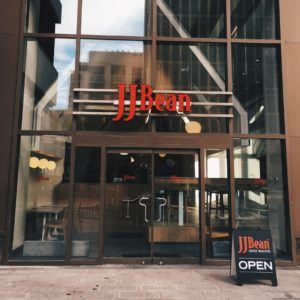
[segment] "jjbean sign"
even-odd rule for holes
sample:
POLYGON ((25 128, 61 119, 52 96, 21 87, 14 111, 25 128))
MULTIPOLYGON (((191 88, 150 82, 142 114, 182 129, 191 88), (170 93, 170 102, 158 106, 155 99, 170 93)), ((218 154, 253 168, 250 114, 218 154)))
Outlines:
POLYGON ((143 84, 138 86, 139 85, 131 84, 129 87, 130 99, 129 112, 128 116, 124 117, 125 110, 125 106, 126 84, 119 84, 118 87, 119 94, 118 99, 118 110, 117 114, 112 120, 116 122, 122 120, 127 122, 132 120, 136 113, 137 109, 141 112, 150 112, 154 107, 158 112, 162 112, 166 111, 171 112, 187 113, 191 112, 191 100, 189 95, 185 94, 172 94, 170 93, 166 94, 156 93, 154 97, 152 86, 143 84), (138 88, 139 86, 140 100, 140 104, 138 108, 137 106, 137 100, 138 88))
POLYGON ((237 229, 233 230, 232 241, 231 271, 231 275, 236 277, 237 284, 241 285, 245 282, 250 280, 265 279, 271 280, 273 286, 277 286, 277 280, 275 263, 272 245, 271 233, 269 230, 251 229, 237 229))

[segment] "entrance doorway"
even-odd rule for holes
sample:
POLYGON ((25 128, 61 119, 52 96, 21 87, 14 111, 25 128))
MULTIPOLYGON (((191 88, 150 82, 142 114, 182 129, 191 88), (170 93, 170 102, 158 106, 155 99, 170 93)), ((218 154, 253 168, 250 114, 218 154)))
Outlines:
POLYGON ((76 149, 74 198, 72 224, 72 261, 89 259, 97 263, 131 263, 158 264, 193 263, 198 264, 210 259, 228 259, 230 251, 230 179, 228 167, 229 149, 172 150, 168 149, 152 150, 148 149, 108 148, 78 146, 76 149))
POLYGON ((193 151, 183 153, 166 151, 155 152, 155 151, 148 152, 128 151, 108 151, 107 156, 104 213, 104 258, 139 259, 145 262, 155 262, 162 263, 174 261, 179 262, 186 260, 199 262, 200 256, 200 239, 199 222, 200 218, 199 169, 199 155, 193 151))

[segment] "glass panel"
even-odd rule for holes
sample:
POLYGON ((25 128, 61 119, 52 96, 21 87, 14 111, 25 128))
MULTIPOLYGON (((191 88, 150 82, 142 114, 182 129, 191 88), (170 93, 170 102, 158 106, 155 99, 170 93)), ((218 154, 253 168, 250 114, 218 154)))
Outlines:
POLYGON ((237 44, 233 46, 233 79, 234 95, 235 117, 234 127, 235 132, 246 134, 251 133, 283 133, 284 129, 282 111, 282 86, 280 50, 275 46, 239 45, 237 44))
POLYGON ((155 188, 154 211, 153 228, 154 256, 165 258, 198 258, 200 254, 199 209, 200 209, 199 186, 199 160, 197 154, 175 154, 161 153, 155 155, 155 188))
POLYGON ((298 258, 298 265, 300 263, 300 259, 299 261, 300 257, 300 238, 296 238, 296 254, 298 258))
MULTIPOLYGON (((176 44, 158 43, 157 50, 157 70, 156 79, 157 89, 168 90, 199 91, 225 91, 226 87, 226 46, 222 44, 176 44)), ((226 118, 206 118, 192 117, 174 117, 171 118, 161 117, 157 117, 156 128, 157 132, 186 132, 186 124, 192 122, 196 122, 201 125, 201 132, 217 132, 226 133, 228 129, 226 118)), ((228 114, 228 107, 220 106, 202 106, 192 105, 192 114, 228 114)), ((211 102, 228 102, 228 98, 224 96, 199 95, 191 95, 191 101, 196 103, 211 102)))
POLYGON ((28 0, 27 8, 27 12, 26 31, 32 33, 40 32, 41 33, 55 33, 74 34, 76 33, 77 15, 77 0, 28 0))
POLYGON ((289 237, 287 224, 288 216, 288 202, 286 198, 286 179, 285 150, 284 143, 279 140, 272 140, 244 139, 235 141, 234 155, 235 179, 236 214, 237 226, 240 228, 244 227, 269 228, 272 233, 273 246, 276 257, 284 258, 288 258, 290 254, 289 246, 289 237))
POLYGON ((228 176, 227 151, 220 149, 212 149, 208 150, 205 150, 205 205, 206 227, 206 253, 208 258, 214 258, 218 259, 223 258, 229 259, 230 255, 230 234, 231 230, 229 226, 229 208, 230 201, 229 197, 230 191, 230 184, 228 176))
MULTIPOLYGON (((155 117, 156 121, 156 132, 178 132, 191 133, 189 126, 193 124, 192 126, 201 125, 197 132, 193 131, 193 133, 228 133, 228 119, 224 118, 216 118, 192 117, 188 115, 183 116, 174 112, 174 116, 155 117)), ((191 114, 228 114, 228 107, 222 106, 213 106, 209 104, 199 106, 197 105, 206 102, 220 103, 224 103, 228 102, 228 97, 226 96, 193 95, 190 95, 191 101, 192 102, 191 109, 192 110, 191 114)))
POLYGON ((129 153, 107 154, 107 167, 105 197, 104 230, 104 257, 134 258, 137 257, 150 257, 150 244, 151 238, 149 226, 151 221, 151 155, 147 154, 129 153))
POLYGON ((151 2, 153 1, 147 0, 83 0, 82 21, 82 34, 109 35, 141 36, 145 36, 150 35, 151 25, 151 2))
POLYGON ((72 110, 73 92, 71 91, 74 79, 75 61, 75 40, 59 39, 40 39, 36 40, 27 40, 25 48, 24 74, 24 84, 22 126, 22 130, 71 130, 72 118, 72 110))
POLYGON ((63 259, 65 255, 65 250, 66 244, 65 239, 67 219, 67 209, 68 205, 70 184, 70 158, 71 138, 62 136, 22 136, 20 143, 20 150, 17 191, 15 211, 15 219, 13 237, 10 255, 16 258, 29 257, 32 259, 63 259))
POLYGON ((2 263, 3 250, 4 242, 4 238, 0 237, 0 266, 2 263))
POLYGON ((231 22, 232 26, 231 31, 231 35, 233 38, 262 39, 278 39, 280 30, 279 25, 279 13, 278 0, 231 0, 231 22))
MULTIPOLYGON (((148 43, 129 41, 105 41, 83 40, 81 43, 80 68, 80 88, 95 89, 117 89, 120 83, 126 84, 128 90, 128 84, 146 84, 150 82, 151 52, 151 48, 148 43)), ((77 130, 83 130, 131 131, 147 131, 149 128, 149 123, 147 117, 134 117, 133 121, 127 122, 121 120, 117 122, 111 120, 117 113, 117 101, 112 101, 118 99, 118 92, 79 92, 79 99, 98 101, 94 103, 84 104, 79 105, 79 110, 85 112, 106 114, 113 113, 113 115, 104 115, 98 116, 86 115, 77 117, 77 130)), ((126 100, 129 99, 129 93, 126 93, 126 100)))
POLYGON ((76 154, 75 177, 75 185, 73 213, 72 240, 72 254, 73 258, 97 258, 99 249, 99 231, 100 209, 100 170, 101 148, 80 147, 76 147, 76 154))
POLYGON ((216 38, 226 37, 226 20, 225 16, 226 6, 226 0, 160 0, 158 2, 158 35, 163 36, 172 36, 184 38, 191 37, 216 38))

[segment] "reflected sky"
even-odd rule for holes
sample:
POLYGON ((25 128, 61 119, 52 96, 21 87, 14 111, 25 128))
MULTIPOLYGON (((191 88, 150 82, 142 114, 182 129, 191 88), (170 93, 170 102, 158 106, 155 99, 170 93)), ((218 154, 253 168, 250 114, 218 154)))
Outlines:
POLYGON ((61 23, 55 25, 55 32, 58 33, 67 33, 72 34, 76 33, 77 13, 78 3, 77 5, 77 0, 60 0, 60 1, 62 5, 62 10, 61 23))
POLYGON ((85 34, 119 35, 123 35, 144 36, 144 31, 145 5, 145 0, 83 0, 82 23, 82 33, 85 34))
POLYGON ((70 85, 71 75, 73 71, 74 73, 75 67, 75 54, 76 44, 75 40, 56 39, 55 44, 55 53, 54 66, 58 73, 58 80, 57 99, 56 106, 52 109, 66 109, 69 103, 70 85))

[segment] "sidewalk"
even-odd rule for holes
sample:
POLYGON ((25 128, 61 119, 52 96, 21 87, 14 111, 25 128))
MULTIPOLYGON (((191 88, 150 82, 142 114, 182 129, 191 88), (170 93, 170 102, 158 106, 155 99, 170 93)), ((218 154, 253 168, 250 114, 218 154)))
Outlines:
POLYGON ((229 268, 217 267, 187 266, 137 266, 103 265, 105 266, 61 267, 10 267, 6 266, 0 267, 0 299, 98 299, 112 300, 117 299, 181 299, 239 299, 300 299, 300 269, 278 269, 278 287, 272 287, 270 282, 261 282, 249 284, 239 287, 229 277, 229 268))

